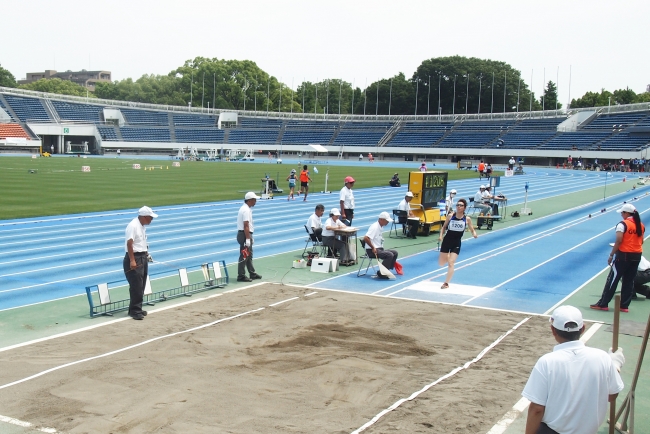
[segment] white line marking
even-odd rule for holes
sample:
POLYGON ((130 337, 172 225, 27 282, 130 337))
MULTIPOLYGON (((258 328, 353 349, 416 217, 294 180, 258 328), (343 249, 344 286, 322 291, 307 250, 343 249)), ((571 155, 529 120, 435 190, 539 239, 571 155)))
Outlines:
POLYGON ((28 422, 26 422, 13 418, 8 417, 6 416, 0 415, 0 422, 5 422, 13 425, 22 427, 27 428, 32 428, 38 431, 46 433, 57 433, 56 429, 52 428, 42 427, 34 427, 34 425, 28 422))
MULTIPOLYGON (((124 317, 94 325, 66 332, 17 344, 1 348, 0 347, 0 352, 6 351, 21 347, 28 346, 33 344, 63 337, 85 331, 114 324, 122 321, 131 320, 131 317, 124 317)), ((152 310, 148 310, 148 314, 154 314, 163 311, 187 305, 228 294, 255 287, 264 283, 260 282, 255 284, 249 285, 239 288, 234 289, 217 294, 213 294, 203 297, 199 297, 186 301, 152 310)))
POLYGON ((79 364, 106 357, 136 348, 162 339, 178 335, 195 331, 237 318, 261 311, 266 309, 262 307, 215 321, 188 329, 152 338, 136 344, 98 355, 57 366, 40 372, 36 374, 0 386, 0 390, 2 390, 21 383, 29 381, 55 371, 79 364))
POLYGON ((467 362, 462 366, 454 369, 447 374, 441 377, 435 381, 425 386, 420 390, 413 393, 408 397, 399 400, 386 409, 379 413, 373 418, 365 424, 351 433, 353 434, 357 434, 363 431, 377 422, 381 417, 397 408, 405 402, 412 400, 435 385, 453 376, 457 373, 464 369, 468 369, 472 364, 478 361, 493 348, 509 335, 531 318, 529 316, 521 321, 512 328, 498 338, 491 344, 480 352, 474 359, 467 362))
POLYGON ((268 305, 271 307, 274 307, 284 303, 287 302, 294 300, 299 299, 299 297, 294 297, 278 302, 268 305))

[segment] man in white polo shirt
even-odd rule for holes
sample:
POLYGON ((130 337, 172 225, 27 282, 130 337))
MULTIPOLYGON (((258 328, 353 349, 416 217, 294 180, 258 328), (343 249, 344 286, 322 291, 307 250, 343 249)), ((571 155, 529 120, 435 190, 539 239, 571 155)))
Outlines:
POLYGON ((577 308, 570 306, 561 306, 554 311, 550 319, 552 335, 558 343, 551 352, 541 357, 537 362, 522 393, 525 398, 531 401, 526 427, 526 434, 595 434, 606 417, 608 405, 624 387, 619 372, 625 361, 621 347, 614 353, 587 347, 579 339, 585 329, 581 313, 577 308))
POLYGON ((238 274, 237 281, 244 282, 250 282, 254 279, 260 279, 263 277, 256 273, 253 264, 253 238, 254 228, 252 210, 256 203, 256 200, 260 198, 253 192, 246 193, 244 203, 239 210, 237 218, 237 240, 240 245, 240 252, 238 264, 238 274), (250 278, 245 275, 245 269, 249 270, 250 278))
MULTIPOLYGON (((393 269, 398 257, 398 252, 395 250, 384 249, 383 244, 384 240, 383 235, 383 228, 389 223, 393 221, 387 212, 382 212, 379 216, 377 221, 370 226, 364 238, 366 251, 369 257, 382 259, 382 265, 388 269, 393 269)), ((384 276, 378 270, 377 274, 378 278, 388 279, 388 276, 384 276)))
POLYGON ((123 262, 123 269, 127 280, 129 284, 130 301, 128 313, 134 320, 142 320, 148 313, 142 309, 144 291, 148 274, 148 247, 145 226, 150 224, 157 215, 150 207, 144 206, 138 210, 138 216, 127 225, 125 233, 125 249, 126 253, 123 262))

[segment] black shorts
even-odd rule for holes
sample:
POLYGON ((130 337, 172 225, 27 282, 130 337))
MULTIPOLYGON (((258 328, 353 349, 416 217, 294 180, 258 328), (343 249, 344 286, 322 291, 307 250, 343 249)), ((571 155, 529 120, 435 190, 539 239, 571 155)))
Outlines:
POLYGON ((444 237, 440 249, 440 253, 455 253, 459 255, 461 248, 461 239, 453 239, 446 237, 444 237))
POLYGON ((301 187, 308 187, 308 182, 302 182, 301 180, 301 187))

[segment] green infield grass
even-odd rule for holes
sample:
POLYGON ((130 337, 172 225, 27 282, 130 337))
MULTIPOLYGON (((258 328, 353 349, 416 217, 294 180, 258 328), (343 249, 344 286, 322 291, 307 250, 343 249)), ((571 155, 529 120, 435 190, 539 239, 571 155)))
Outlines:
MULTIPOLYGON (((40 216, 81 213, 140 207, 145 204, 154 207, 159 206, 241 199, 246 191, 260 192, 262 187, 261 179, 268 173, 273 179, 279 176, 278 186, 285 191, 279 196, 285 196, 289 189, 285 180, 291 169, 298 167, 290 165, 269 165, 246 162, 201 162, 181 161, 179 167, 172 167, 172 161, 139 159, 57 158, 0 157, 0 184, 2 188, 2 199, 0 209, 0 220, 40 216), (141 170, 133 170, 133 164, 141 164, 141 170), (90 172, 82 172, 82 166, 90 166, 90 172)), ((311 172, 310 191, 323 191, 326 173, 329 168, 328 190, 337 191, 343 186, 343 179, 349 175, 356 179, 355 188, 385 186, 395 172, 402 172, 401 179, 405 184, 408 180, 408 172, 403 168, 368 166, 329 166, 319 164, 319 173, 311 172)), ((449 180, 476 177, 474 171, 449 171, 449 180)))

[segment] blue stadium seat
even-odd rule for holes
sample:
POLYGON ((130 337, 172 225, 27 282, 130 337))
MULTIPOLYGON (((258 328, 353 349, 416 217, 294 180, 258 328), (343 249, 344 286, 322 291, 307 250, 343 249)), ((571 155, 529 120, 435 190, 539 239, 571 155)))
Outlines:
POLYGON ((6 101, 11 107, 20 120, 20 121, 25 122, 29 120, 51 121, 49 116, 44 107, 41 99, 33 98, 19 97, 11 95, 4 95, 6 101))

